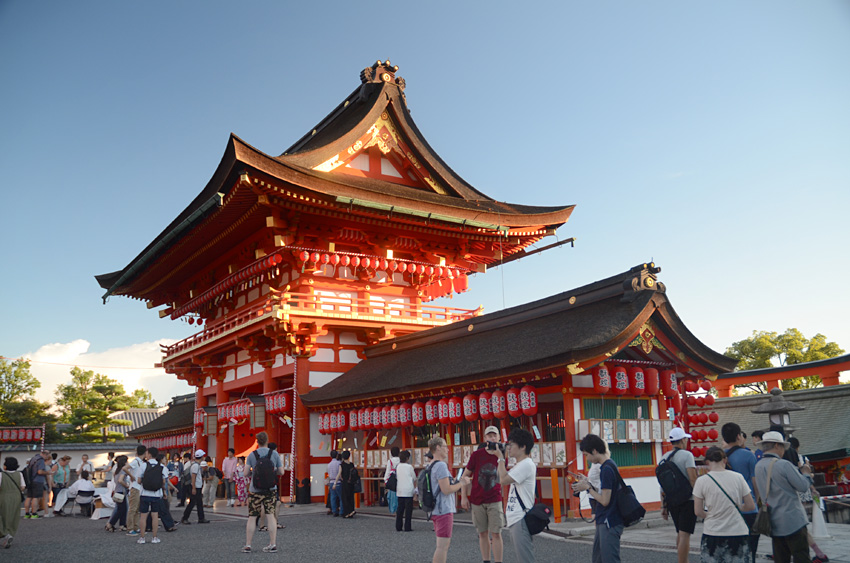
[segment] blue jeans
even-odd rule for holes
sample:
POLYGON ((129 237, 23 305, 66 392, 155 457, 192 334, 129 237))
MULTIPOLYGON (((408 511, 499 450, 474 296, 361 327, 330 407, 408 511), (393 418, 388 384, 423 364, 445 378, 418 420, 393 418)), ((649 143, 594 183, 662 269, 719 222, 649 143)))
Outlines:
POLYGON ((393 514, 397 513, 398 505, 398 499, 396 491, 391 491, 387 490, 387 501, 389 512, 393 514))
POLYGON ((127 511, 127 507, 128 501, 125 496, 125 500, 119 503, 116 503, 109 521, 109 524, 114 527, 117 524, 123 527, 126 527, 127 511))
POLYGON ((329 492, 331 509, 332 514, 337 514, 342 515, 341 496, 341 483, 337 483, 335 486, 331 487, 329 492))
POLYGON ((615 526, 609 528, 606 523, 597 523, 592 552, 592 563, 620 563, 620 538, 624 528, 623 524, 615 526))

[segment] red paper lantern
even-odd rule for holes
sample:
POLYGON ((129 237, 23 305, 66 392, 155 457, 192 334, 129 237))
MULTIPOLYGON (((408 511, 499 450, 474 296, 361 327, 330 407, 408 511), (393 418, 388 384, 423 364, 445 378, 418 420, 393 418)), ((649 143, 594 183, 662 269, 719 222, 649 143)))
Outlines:
POLYGON ((341 261, 340 255, 334 254, 331 257, 330 261, 333 266, 337 266, 341 261))
POLYGON ((709 406, 714 405, 715 401, 715 397, 713 395, 709 394, 704 397, 704 401, 705 405, 709 406))
POLYGON ((399 418, 399 409, 398 405, 391 405, 389 413, 390 425, 394 428, 400 427, 401 425, 399 418))
POLYGON ((351 265, 352 269, 355 269, 360 266, 361 262, 361 260, 358 256, 353 256, 351 259, 351 265))
POLYGON ((629 391, 631 395, 640 396, 646 394, 646 380, 644 371, 642 367, 632 366, 628 371, 629 391))
POLYGON ((398 412, 399 422, 401 427, 407 427, 412 425, 412 408, 410 403, 404 402, 399 407, 398 412))
POLYGON ((674 410, 676 414, 680 413, 682 410, 682 400, 680 394, 676 394, 667 398, 668 403, 674 410))
POLYGON ((536 389, 530 385, 526 385, 520 389, 520 406, 524 415, 529 416, 533 416, 537 414, 539 406, 537 400, 536 389))
POLYGON ((688 396, 686 400, 687 404, 690 406, 695 406, 697 402, 695 397, 691 396, 688 396))
POLYGON ((658 370, 651 368, 644 368, 644 373, 646 389, 646 395, 650 396, 654 396, 658 394, 659 388, 659 375, 658 370))
POLYGON ((347 255, 345 255, 341 257, 341 265, 345 267, 349 266, 351 263, 351 257, 347 255))
POLYGON ((698 431, 700 438, 701 439, 699 440, 704 441, 708 439, 708 432, 705 430, 700 430, 698 431))
POLYGON ((414 426, 419 427, 423 426, 427 423, 425 415, 425 405, 419 401, 415 401, 411 407, 411 420, 414 426))
POLYGON ((463 397, 462 404, 464 418, 468 421, 474 421, 478 419, 478 397, 472 394, 468 394, 463 397))
POLYGON ((504 392, 500 390, 495 390, 491 396, 491 409, 493 414, 496 418, 503 419, 507 417, 508 415, 506 407, 506 397, 504 392))
POLYGON ((717 423, 719 419, 719 415, 715 412, 711 412, 708 416, 709 420, 713 423, 717 423))
POLYGON ((701 408, 705 406, 705 399, 702 397, 697 397, 696 400, 696 404, 698 408, 701 408))
POLYGON ((391 428, 390 411, 390 406, 384 406, 381 410, 381 428, 386 429, 391 428))
POLYGON ((520 416, 522 412, 519 401, 519 390, 515 388, 510 388, 505 394, 508 414, 512 417, 516 418, 520 416))
POLYGON ((439 406, 436 400, 430 399, 425 404, 425 418, 428 424, 435 424, 439 423, 440 419, 439 414, 439 406))
POLYGON ((662 391, 665 397, 670 397, 678 394, 678 387, 675 372, 672 370, 665 370, 660 373, 660 380, 662 391))
POLYGON ((309 260, 310 254, 310 253, 306 251, 302 251, 299 255, 300 260, 305 262, 309 260))
POLYGON ((692 380, 688 379, 685 383, 685 390, 690 393, 695 392, 699 390, 699 386, 698 383, 692 380))
POLYGON ((347 431, 348 427, 348 422, 347 413, 344 411, 339 411, 337 415, 337 430, 341 432, 347 431))
POLYGON ((438 401, 438 416, 439 422, 445 424, 449 423, 449 406, 448 399, 443 398, 438 401))
POLYGON ((712 388, 712 384, 709 380, 705 380, 700 383, 701 388, 706 391, 708 391, 712 388))
POLYGON ((708 436, 711 440, 715 440, 717 439, 719 435, 717 430, 715 429, 710 429, 708 432, 708 436))
POLYGON ((603 366, 598 366, 592 369, 592 374, 594 391, 599 394, 605 394, 609 392, 611 388, 611 379, 607 368, 603 366))
POLYGON ((9 441, 10 439, 10 430, 6 429, 5 428, 2 432, 2 440, 5 441, 9 441))
POLYGON ((449 412, 449 419, 453 424, 457 424, 463 420, 463 415, 462 400, 458 397, 451 397, 448 402, 449 412))
POLYGON ((360 264, 364 269, 368 269, 371 265, 371 261, 370 258, 365 257, 360 260, 360 264))
POLYGON ((708 416, 706 413, 702 412, 697 415, 699 420, 701 424, 704 424, 708 422, 708 416))
POLYGON ((612 386, 611 392, 615 395, 625 395, 629 388, 628 381, 628 375, 626 369, 622 366, 617 366, 612 368, 611 372, 612 386))
POLYGON ((349 412, 349 427, 352 431, 356 431, 360 429, 359 422, 358 410, 353 410, 349 412))
POLYGON ((319 262, 320 258, 320 257, 319 253, 315 252, 313 252, 310 256, 310 261, 315 263, 319 262))
POLYGON ((367 409, 363 408, 358 410, 358 425, 361 430, 368 430, 371 426, 371 418, 367 412, 367 409))
POLYGON ((479 414, 482 420, 488 420, 493 418, 492 408, 491 401, 491 394, 488 392, 484 392, 479 395, 478 400, 478 408, 479 414))
POLYGON ((378 407, 374 407, 371 412, 372 428, 378 430, 382 428, 382 409, 378 407))
POLYGON ((34 432, 34 438, 35 440, 39 440, 41 439, 42 431, 41 429, 36 429, 34 432))

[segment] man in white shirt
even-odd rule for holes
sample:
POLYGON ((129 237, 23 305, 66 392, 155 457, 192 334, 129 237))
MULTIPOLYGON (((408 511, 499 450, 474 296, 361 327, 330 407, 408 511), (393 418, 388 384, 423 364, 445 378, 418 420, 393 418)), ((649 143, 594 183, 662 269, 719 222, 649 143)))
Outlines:
POLYGON ((81 459, 83 460, 77 465, 76 469, 77 475, 81 475, 83 471, 88 471, 91 476, 94 471, 92 464, 89 461, 89 457, 87 454, 83 454, 81 459))
POLYGON ((130 477, 131 481, 131 487, 129 493, 129 500, 127 520, 127 527, 130 529, 127 535, 134 536, 138 536, 140 524, 139 511, 140 498, 142 490, 140 481, 144 471, 145 455, 147 448, 143 445, 138 445, 136 457, 122 468, 122 471, 127 473, 130 477))
MULTIPOLYGON (((80 474, 80 478, 75 481, 67 490, 68 499, 74 499, 77 497, 78 493, 82 491, 94 493, 96 489, 90 479, 90 474, 87 470, 83 470, 80 474)), ((83 505, 88 505, 88 511, 90 512, 93 499, 93 494, 87 498, 81 498, 78 504, 83 505)))
MULTIPOLYGON (((145 457, 145 463, 142 475, 137 481, 142 488, 140 495, 139 512, 141 516, 141 522, 147 523, 147 513, 151 514, 152 543, 161 543, 157 536, 159 520, 159 510, 168 476, 168 471, 165 465, 161 464, 157 459, 159 453, 157 448, 153 447, 147 450, 145 457), (154 486, 145 482, 149 480, 155 481, 154 486), (147 473, 148 478, 144 477, 147 473)), ((140 536, 136 543, 146 544, 145 528, 142 528, 140 536)))
POLYGON ((209 523, 204 514, 204 505, 202 496, 203 480, 203 475, 201 467, 201 463, 206 455, 205 450, 199 449, 195 452, 194 460, 190 466, 190 482, 189 501, 185 509, 180 524, 187 525, 191 524, 188 519, 194 507, 197 506, 198 518, 198 523, 209 523))
POLYGON ((526 511, 531 509, 534 505, 536 486, 536 465, 530 457, 530 452, 534 445, 534 439, 530 432, 519 428, 514 428, 509 434, 505 452, 498 448, 493 453, 499 458, 497 467, 501 485, 511 485, 505 510, 506 522, 513 541, 517 559, 526 563, 534 563, 535 559, 531 536, 524 520, 526 511), (510 471, 506 470, 505 456, 515 458, 516 462, 510 471))

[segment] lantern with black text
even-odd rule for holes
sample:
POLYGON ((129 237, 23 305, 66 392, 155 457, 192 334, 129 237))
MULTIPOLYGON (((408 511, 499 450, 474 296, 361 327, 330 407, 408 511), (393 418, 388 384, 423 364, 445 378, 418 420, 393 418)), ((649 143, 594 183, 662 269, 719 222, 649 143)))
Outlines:
POLYGON ((321 434, 326 434, 325 416, 323 413, 319 413, 318 416, 318 429, 321 434))
POLYGON ((407 427, 412 425, 412 407, 410 403, 404 402, 399 407, 398 412, 399 422, 402 427, 407 427))
POLYGON ((450 422, 449 417, 449 406, 448 399, 443 398, 438 401, 438 413, 439 423, 446 424, 450 422))
POLYGON ((515 388, 509 388, 505 395, 506 399, 506 406, 509 416, 516 418, 521 416, 522 412, 519 401, 519 390, 515 388))
POLYGON ((633 366, 628 369, 629 387, 629 391, 632 396, 641 396, 646 394, 646 380, 643 368, 637 366, 633 366))
POLYGON ((411 409, 411 420, 414 426, 418 427, 422 427, 426 424, 425 409, 425 405, 421 401, 417 401, 412 404, 411 409))
POLYGON ((439 421, 439 406, 436 400, 430 399, 425 404, 425 418, 428 424, 437 424, 439 421))
POLYGON ((658 370, 651 368, 644 368, 644 373, 646 389, 646 395, 650 396, 654 396, 658 394, 659 386, 659 375, 658 370))
POLYGON ((364 430, 368 430, 372 429, 371 409, 367 407, 366 408, 360 409, 359 416, 363 415, 361 420, 360 425, 364 430))
POLYGON ((348 424, 347 413, 344 411, 339 411, 337 414, 337 431, 341 432, 345 432, 348 428, 348 424))
POLYGON ((538 404, 537 400, 536 389, 530 385, 526 385, 520 389, 520 406, 523 414, 527 416, 533 416, 537 414, 538 410, 538 404))
POLYGON ((382 409, 379 407, 373 407, 371 412, 372 424, 373 429, 377 430, 382 428, 382 409))
POLYGON ((398 405, 392 405, 390 408, 390 423, 392 427, 396 428, 401 426, 399 415, 399 409, 398 405))
POLYGON ((611 368, 612 389, 611 392, 615 395, 625 395, 629 388, 628 381, 628 375, 626 369, 622 366, 616 366, 611 368))
POLYGON ((660 374, 661 389, 665 397, 671 397, 679 394, 676 376, 674 370, 663 370, 660 374))
POLYGON ((603 366, 597 366, 592 371, 592 375, 594 391, 599 394, 607 394, 611 388, 611 379, 607 367, 603 366))
POLYGON ((329 413, 329 428, 332 433, 336 432, 338 429, 337 413, 335 412, 331 412, 333 413, 329 413))
POLYGON ((491 396, 491 409, 493 414, 496 418, 503 419, 508 416, 506 405, 506 400, 505 393, 500 390, 495 390, 491 396))
POLYGON ((390 411, 390 406, 384 406, 381 410, 381 429, 387 429, 391 428, 390 411))
POLYGON ((449 418, 450 422, 456 424, 462 421, 463 417, 462 400, 458 397, 451 397, 448 402, 449 410, 449 418))
POLYGON ((482 420, 488 420, 493 418, 491 400, 491 394, 488 392, 484 392, 479 395, 478 399, 479 415, 482 420))
POLYGON ((464 418, 468 421, 474 421, 478 419, 478 398, 474 395, 468 394, 463 397, 462 404, 464 418))
POLYGON ((349 422, 349 428, 353 431, 359 430, 359 419, 357 410, 353 410, 348 412, 349 422))

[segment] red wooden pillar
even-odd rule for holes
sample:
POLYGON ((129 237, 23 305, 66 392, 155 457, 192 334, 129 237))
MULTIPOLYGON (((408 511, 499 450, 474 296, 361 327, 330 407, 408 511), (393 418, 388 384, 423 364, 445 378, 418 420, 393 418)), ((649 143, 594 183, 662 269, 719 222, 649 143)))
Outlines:
MULTIPOLYGON (((197 428, 196 445, 196 449, 201 449, 206 452, 208 449, 208 438, 204 433, 205 427, 197 428)), ((196 404, 199 409, 207 406, 207 399, 203 394, 203 382, 196 388, 196 404)))
POLYGON ((720 398, 727 398, 732 396, 732 384, 724 384, 718 381, 714 381, 714 385, 720 398))
POLYGON ((840 384, 839 377, 839 371, 834 373, 827 374, 820 377, 824 386, 832 386, 840 384))
MULTIPOLYGON (((576 472, 585 468, 576 466, 576 462, 577 456, 576 451, 577 447, 576 434, 576 416, 581 414, 574 412, 574 400, 575 396, 571 387, 566 386, 571 382, 569 374, 562 377, 564 385, 562 389, 563 397, 563 408, 566 456, 566 468, 575 467, 576 472)), ((568 490, 563 493, 567 495, 568 503, 566 507, 566 514, 567 518, 577 516, 581 505, 578 497, 572 496, 571 491, 568 490)), ((560 498, 556 501, 560 503, 560 498)))
MULTIPOLYGON (((296 388, 295 415, 296 419, 295 438, 295 477, 299 481, 310 477, 310 424, 309 413, 299 397, 309 391, 310 362, 308 356, 300 356, 295 358, 296 366, 296 388)), ((271 377, 269 369, 267 377, 271 377)))

